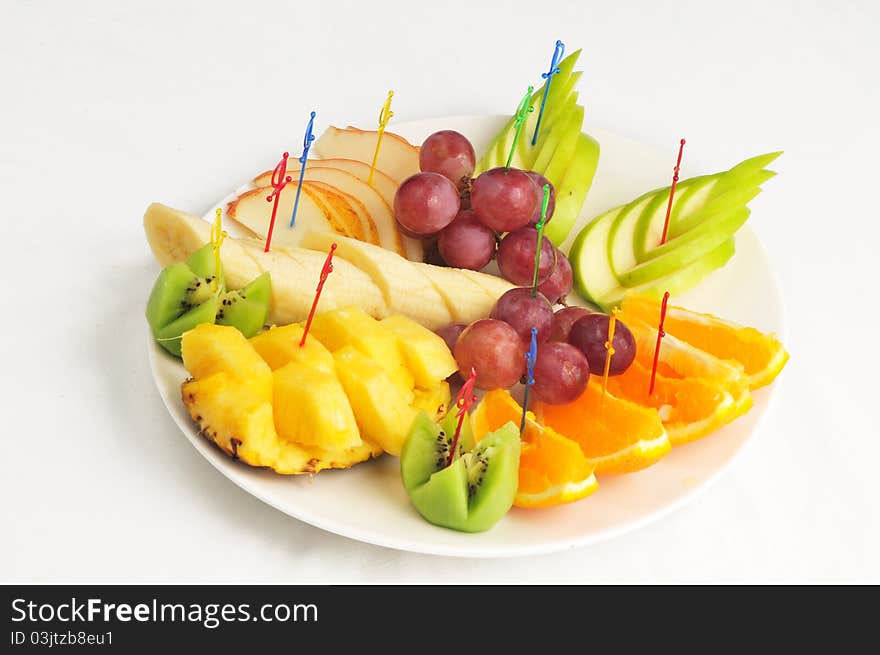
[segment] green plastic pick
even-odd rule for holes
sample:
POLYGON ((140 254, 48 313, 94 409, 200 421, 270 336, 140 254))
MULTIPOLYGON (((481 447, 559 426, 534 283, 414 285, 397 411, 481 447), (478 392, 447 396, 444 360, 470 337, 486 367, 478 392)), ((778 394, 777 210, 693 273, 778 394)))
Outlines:
POLYGON ((532 289, 531 296, 536 297, 538 283, 537 284, 541 253, 544 227, 546 222, 547 211, 549 203, 550 188, 548 183, 543 186, 543 194, 541 210, 541 217, 536 226, 538 232, 537 245, 534 268, 532 289))
POLYGON ((530 85, 518 106, 515 115, 514 122, 515 134, 507 160, 505 169, 509 169, 517 143, 519 139, 520 133, 528 113, 534 111, 534 107, 530 103, 534 87, 530 85))

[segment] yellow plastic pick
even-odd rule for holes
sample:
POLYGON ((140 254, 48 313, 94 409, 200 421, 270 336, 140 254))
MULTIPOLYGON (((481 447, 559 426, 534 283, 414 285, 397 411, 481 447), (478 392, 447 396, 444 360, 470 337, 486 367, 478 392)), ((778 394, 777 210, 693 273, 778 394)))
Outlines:
POLYGON ((378 123, 378 132, 377 141, 368 178, 368 184, 372 185, 375 168, 381 144, 387 124, 394 115, 391 109, 391 104, 394 93, 393 90, 389 90, 385 103, 380 111, 378 123))
POLYGON ((214 257, 214 274, 212 284, 215 289, 219 286, 220 280, 220 270, 221 266, 220 249, 223 241, 228 235, 222 228, 222 212, 221 208, 216 208, 216 216, 211 229, 210 236, 210 240, 214 257))
POLYGON ((613 340, 615 332, 617 317, 620 310, 618 307, 613 307, 609 321, 607 340, 604 345, 606 351, 606 355, 603 378, 602 401, 604 403, 607 387, 607 383, 609 375, 611 359, 615 352, 613 345, 613 340))

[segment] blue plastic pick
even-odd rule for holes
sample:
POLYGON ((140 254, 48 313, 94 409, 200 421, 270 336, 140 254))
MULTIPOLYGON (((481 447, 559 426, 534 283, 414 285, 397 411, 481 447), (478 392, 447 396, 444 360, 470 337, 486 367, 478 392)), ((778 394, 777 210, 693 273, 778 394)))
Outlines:
POLYGON ((534 371, 537 355, 537 327, 531 327, 531 339, 529 349, 525 356, 526 360, 526 379, 524 392, 523 407, 520 429, 521 435, 524 430, 528 408, 529 394, 529 389, 535 382, 534 375, 534 371))
POLYGON ((301 191, 309 151, 312 142, 316 138, 313 134, 313 129, 316 112, 312 110, 306 130, 303 143, 303 152, 299 159, 301 165, 300 169, 299 180, 297 187, 294 206, 290 222, 290 228, 294 227, 301 191))
POLYGON ((541 77, 546 80, 542 100, 531 143, 532 147, 536 145, 540 126, 553 76, 560 72, 559 64, 565 52, 565 47, 563 42, 557 39, 554 52, 548 72, 542 73, 541 77))

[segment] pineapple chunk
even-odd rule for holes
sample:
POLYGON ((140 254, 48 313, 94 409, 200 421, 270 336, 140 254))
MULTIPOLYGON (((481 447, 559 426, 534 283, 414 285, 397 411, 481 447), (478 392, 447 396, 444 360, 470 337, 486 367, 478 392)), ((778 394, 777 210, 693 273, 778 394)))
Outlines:
POLYGON ((311 335, 301 347, 300 343, 304 329, 300 324, 293 324, 282 327, 272 327, 268 330, 251 338, 250 341, 257 352, 270 367, 274 371, 286 365, 292 361, 334 375, 334 362, 332 353, 311 335))
POLYGON ((310 332, 329 349, 335 351, 350 345, 385 369, 392 385, 401 391, 409 404, 413 399, 414 376, 406 366, 398 341, 393 333, 358 307, 349 307, 315 315, 310 332))
POLYGON ((444 417, 449 409, 451 398, 451 394, 449 384, 445 380, 440 383, 428 389, 415 389, 415 397, 411 407, 418 411, 424 411, 434 422, 438 421, 444 417))
POLYGON ((358 425, 364 438, 379 444, 386 452, 398 456, 417 411, 409 405, 410 400, 392 383, 388 374, 378 363, 349 344, 334 352, 337 372, 356 416, 358 425))
POLYGON ((214 442, 227 453, 253 466, 272 466, 278 455, 279 445, 273 421, 273 408, 262 384, 242 381, 225 372, 220 372, 201 379, 185 381, 182 386, 182 397, 192 418, 198 423, 203 434, 214 442))
POLYGON ((183 334, 181 344, 183 364, 194 379, 203 379, 222 372, 243 380, 262 381, 271 397, 271 370, 240 331, 236 327, 210 324, 203 324, 183 334))
POLYGON ((415 384, 419 389, 430 389, 445 379, 457 370, 458 366, 444 340, 438 335, 411 319, 402 315, 394 315, 380 321, 381 325, 389 329, 396 337, 406 363, 414 378, 415 384))
POLYGON ((330 373, 292 362, 274 372, 274 386, 273 401, 275 416, 275 427, 281 439, 289 442, 332 449, 342 449, 360 446, 362 442, 351 406, 344 390, 336 376, 330 373))

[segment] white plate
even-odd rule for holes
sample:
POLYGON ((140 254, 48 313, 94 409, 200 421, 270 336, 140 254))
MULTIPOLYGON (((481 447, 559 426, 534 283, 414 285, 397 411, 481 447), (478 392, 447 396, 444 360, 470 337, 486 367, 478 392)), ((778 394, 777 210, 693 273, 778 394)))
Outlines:
MULTIPOLYGON (((342 471, 325 471, 313 477, 286 477, 235 462, 199 435, 180 398, 180 382, 187 376, 183 366, 150 341, 149 354, 156 384, 170 413, 197 451, 241 488, 288 515, 325 530, 354 539, 402 550, 451 556, 498 557, 545 553, 598 542, 654 521, 691 500, 718 478, 747 440, 755 435, 770 406, 771 389, 757 391, 753 411, 705 439, 676 449, 656 465, 635 475, 601 477, 599 490, 584 500, 556 508, 533 510, 514 508, 497 526, 483 534, 464 534, 425 523, 410 505, 399 478, 398 459, 389 456, 342 471)), ((737 235, 737 253, 725 268, 708 276, 698 288, 676 300, 684 306, 705 311, 784 336, 784 312, 781 298, 764 249, 747 227, 737 235)), ((600 164, 581 221, 609 208, 627 201, 649 189, 669 183, 674 152, 661 156, 650 148, 605 131, 590 130, 601 144, 600 164)), ((457 129, 472 139, 479 153, 505 120, 503 116, 441 118, 393 125, 393 129, 416 144, 437 129, 457 129)))

